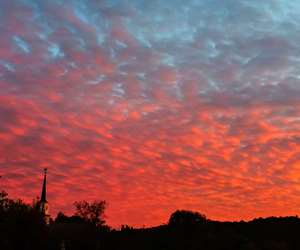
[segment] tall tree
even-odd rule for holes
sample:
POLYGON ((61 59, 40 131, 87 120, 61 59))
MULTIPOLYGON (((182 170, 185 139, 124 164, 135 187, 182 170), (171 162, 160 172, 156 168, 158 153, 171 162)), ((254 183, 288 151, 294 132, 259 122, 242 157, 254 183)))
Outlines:
POLYGON ((107 204, 105 200, 99 201, 95 201, 91 203, 88 202, 84 200, 82 201, 78 201, 74 202, 74 204, 76 211, 74 215, 79 216, 85 220, 85 221, 90 223, 98 227, 104 225, 105 223, 104 216, 104 212, 106 208, 107 204))

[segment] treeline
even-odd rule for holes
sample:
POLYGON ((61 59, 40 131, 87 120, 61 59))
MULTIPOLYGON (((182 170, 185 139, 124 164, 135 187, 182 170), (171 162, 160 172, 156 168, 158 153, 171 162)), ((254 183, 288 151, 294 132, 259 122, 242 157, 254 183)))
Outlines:
POLYGON ((25 203, 21 200, 15 200, 9 199, 6 192, 2 191, 0 194, 0 249, 6 250, 17 249, 30 249, 31 247, 34 249, 39 249, 40 246, 44 246, 44 242, 46 241, 45 237, 47 234, 47 228, 45 225, 42 215, 38 211, 38 209, 35 204, 30 205, 25 203))
POLYGON ((6 193, 1 191, 0 196, 0 249, 7 250, 45 250, 123 250, 203 250, 275 250, 300 249, 299 235, 300 231, 300 220, 297 216, 289 217, 275 217, 255 219, 249 222, 220 222, 207 219, 204 215, 197 212, 182 210, 175 211, 170 217, 167 224, 156 227, 139 229, 124 225, 118 230, 113 229, 106 225, 104 218, 106 202, 102 201, 89 202, 85 201, 74 202, 74 213, 71 217, 60 212, 55 218, 51 220, 49 225, 45 224, 36 202, 28 205, 20 200, 11 200, 6 193))
POLYGON ((165 250, 265 250, 300 250, 300 220, 297 216, 287 217, 278 217, 260 218, 247 222, 242 221, 238 222, 224 222, 212 221, 197 213, 189 211, 177 211, 171 215, 168 224, 152 228, 140 229, 133 229, 122 232, 116 232, 110 235, 110 239, 104 249, 129 249, 136 250, 141 249, 148 250, 152 249, 165 250))
POLYGON ((75 213, 71 216, 68 216, 59 211, 55 219, 50 218, 50 223, 46 224, 42 213, 39 207, 38 199, 30 204, 25 204, 21 199, 14 200, 9 198, 7 192, 3 191, 0 194, 0 250, 26 250, 45 249, 54 250, 62 249, 66 250, 85 249, 99 249, 100 245, 100 239, 105 234, 111 231, 111 228, 105 224, 104 213, 106 206, 106 201, 95 201, 90 203, 86 201, 78 201, 74 202, 75 213))

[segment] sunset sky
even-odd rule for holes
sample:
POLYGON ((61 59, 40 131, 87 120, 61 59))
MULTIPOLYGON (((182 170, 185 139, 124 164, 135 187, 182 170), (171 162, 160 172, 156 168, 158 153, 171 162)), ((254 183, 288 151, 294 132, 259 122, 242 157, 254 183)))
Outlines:
POLYGON ((108 203, 107 223, 115 227, 125 224, 136 226, 151 226, 166 223, 171 213, 177 209, 197 210, 212 220, 248 220, 255 217, 295 215, 300 212, 300 0, 295 0, 68 0, 0 0, 0 176, 0 189, 6 190, 12 198, 21 198, 29 202, 41 193, 43 167, 48 169, 48 198, 52 218, 59 210, 72 215, 74 201, 85 199, 89 201, 105 199, 108 203))

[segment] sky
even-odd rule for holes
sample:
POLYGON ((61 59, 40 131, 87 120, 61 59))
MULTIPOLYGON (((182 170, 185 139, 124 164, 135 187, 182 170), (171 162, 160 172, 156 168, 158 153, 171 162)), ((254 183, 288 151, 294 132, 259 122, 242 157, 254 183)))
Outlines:
POLYGON ((298 215, 300 211, 300 0, 284 0, 150 0, 0 0, 0 176, 0 188, 6 190, 12 198, 21 198, 29 203, 41 193, 43 168, 48 168, 48 199, 52 218, 59 211, 69 214, 74 213, 73 202, 80 200, 107 200, 106 216, 107 223, 115 227, 125 224, 138 227, 159 225, 167 222, 171 213, 178 209, 196 210, 215 220, 249 220, 256 217, 298 215))

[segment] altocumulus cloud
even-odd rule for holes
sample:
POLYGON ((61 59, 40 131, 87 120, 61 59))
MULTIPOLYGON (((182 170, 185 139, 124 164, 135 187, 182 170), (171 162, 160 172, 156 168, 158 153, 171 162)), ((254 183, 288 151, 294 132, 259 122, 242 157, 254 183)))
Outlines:
POLYGON ((53 214, 60 210, 71 213, 73 200, 106 199, 109 204, 107 215, 109 224, 154 225, 165 222, 172 211, 178 208, 199 210, 212 219, 231 220, 248 219, 258 216, 298 214, 300 205, 299 191, 300 147, 300 64, 299 60, 300 50, 300 3, 296 0, 261 1, 257 0, 155 1, 120 1, 72 0, 66 1, 0 0, 0 156, 1 184, 12 196, 30 200, 39 194, 41 168, 49 167, 49 198, 53 214))

